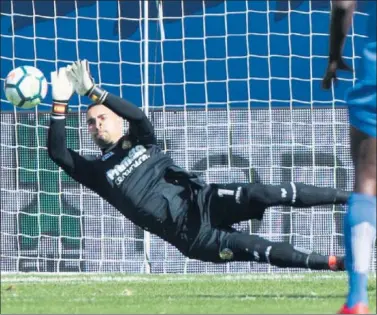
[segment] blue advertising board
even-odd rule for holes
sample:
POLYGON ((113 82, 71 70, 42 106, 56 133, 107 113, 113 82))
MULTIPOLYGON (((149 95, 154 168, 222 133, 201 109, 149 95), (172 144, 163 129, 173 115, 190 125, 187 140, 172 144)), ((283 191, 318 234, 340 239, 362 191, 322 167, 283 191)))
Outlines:
MULTIPOLYGON (((225 108, 229 107, 300 107, 343 106, 343 92, 355 82, 353 74, 341 74, 343 81, 334 92, 321 91, 320 84, 327 60, 330 1, 214 1, 162 1, 163 5, 165 41, 161 41, 157 7, 158 1, 148 1, 149 5, 149 106, 167 106, 200 108, 204 106, 225 108)), ((143 9, 140 1, 12 1, 2 0, 1 5, 1 83, 12 68, 22 65, 32 65, 38 67, 49 78, 51 72, 78 59, 88 58, 94 78, 111 92, 119 94, 139 105, 143 106, 143 25, 141 21, 143 9)), ((363 38, 365 17, 365 1, 360 1, 351 36, 347 41, 344 54, 351 65, 355 64, 363 38)), ((14 110, 5 100, 3 89, 1 95, 1 110, 14 110)), ((72 101, 72 110, 77 109, 80 102, 76 97, 72 101)), ((49 106, 39 106, 39 111, 48 110, 49 106)), ((50 92, 44 104, 52 102, 50 92)))

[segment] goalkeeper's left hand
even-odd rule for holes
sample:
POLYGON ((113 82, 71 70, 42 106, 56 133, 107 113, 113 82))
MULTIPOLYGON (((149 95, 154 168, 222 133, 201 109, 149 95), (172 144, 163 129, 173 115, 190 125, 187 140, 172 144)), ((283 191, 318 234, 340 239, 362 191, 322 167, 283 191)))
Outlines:
POLYGON ((85 95, 92 99, 96 104, 102 103, 108 94, 109 93, 99 87, 100 86, 95 85, 94 80, 91 75, 88 62, 86 59, 80 61, 74 62, 71 66, 67 67, 67 75, 70 80, 74 86, 76 93, 82 96, 85 95))
POLYGON ((90 91, 94 88, 95 84, 90 72, 88 61, 85 59, 80 61, 74 62, 71 66, 67 67, 67 75, 73 84, 75 88, 76 93, 82 96, 85 95, 89 95, 90 91))

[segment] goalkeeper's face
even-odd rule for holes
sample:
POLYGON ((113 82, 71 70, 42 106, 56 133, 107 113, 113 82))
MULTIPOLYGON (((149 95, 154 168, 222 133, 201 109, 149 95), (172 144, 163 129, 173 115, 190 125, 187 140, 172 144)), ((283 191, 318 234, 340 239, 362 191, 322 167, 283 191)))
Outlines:
POLYGON ((103 105, 97 105, 91 107, 87 112, 87 123, 89 132, 93 140, 101 149, 105 149, 118 141, 123 135, 123 119, 116 114, 110 109, 103 105))

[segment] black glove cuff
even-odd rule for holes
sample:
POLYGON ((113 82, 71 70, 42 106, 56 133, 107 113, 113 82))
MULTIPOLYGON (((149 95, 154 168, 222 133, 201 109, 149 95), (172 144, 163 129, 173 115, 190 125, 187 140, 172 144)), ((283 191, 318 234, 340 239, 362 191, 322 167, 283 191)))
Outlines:
POLYGON ((99 104, 103 103, 108 94, 108 92, 96 85, 94 85, 92 89, 87 93, 89 98, 94 102, 94 103, 99 104))

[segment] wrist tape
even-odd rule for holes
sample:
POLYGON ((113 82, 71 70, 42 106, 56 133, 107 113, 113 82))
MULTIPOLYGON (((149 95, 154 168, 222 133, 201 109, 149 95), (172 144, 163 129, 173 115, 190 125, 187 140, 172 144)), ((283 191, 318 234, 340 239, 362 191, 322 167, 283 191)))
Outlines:
POLYGON ((64 116, 68 113, 68 104, 67 102, 57 101, 54 100, 53 102, 52 109, 52 113, 53 115, 64 116))
POLYGON ((108 94, 108 92, 96 85, 94 85, 92 89, 88 92, 88 96, 94 103, 99 104, 103 103, 108 94))

